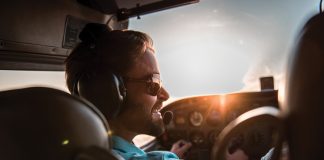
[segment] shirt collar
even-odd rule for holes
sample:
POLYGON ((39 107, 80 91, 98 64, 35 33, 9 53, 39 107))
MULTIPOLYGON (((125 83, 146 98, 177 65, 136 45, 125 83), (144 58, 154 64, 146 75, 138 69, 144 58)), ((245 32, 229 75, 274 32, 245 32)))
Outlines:
POLYGON ((135 146, 136 145, 130 143, 122 138, 118 136, 112 136, 113 149, 118 150, 125 153, 130 152, 131 152, 139 154, 145 154, 145 152, 139 148, 135 146))

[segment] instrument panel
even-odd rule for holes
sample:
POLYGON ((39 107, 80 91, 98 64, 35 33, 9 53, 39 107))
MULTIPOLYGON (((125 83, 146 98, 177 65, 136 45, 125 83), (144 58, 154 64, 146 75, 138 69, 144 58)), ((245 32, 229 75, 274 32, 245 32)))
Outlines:
POLYGON ((162 136, 158 137, 158 140, 163 147, 170 148, 174 142, 183 139, 192 143, 193 145, 188 156, 189 159, 209 159, 210 151, 219 134, 226 125, 240 115, 247 111, 264 106, 273 106, 278 108, 277 91, 272 91, 238 93, 223 95, 212 95, 186 98, 174 102, 168 105, 161 110, 161 113, 172 112, 173 116, 172 120, 167 124, 165 124, 166 131, 162 136))

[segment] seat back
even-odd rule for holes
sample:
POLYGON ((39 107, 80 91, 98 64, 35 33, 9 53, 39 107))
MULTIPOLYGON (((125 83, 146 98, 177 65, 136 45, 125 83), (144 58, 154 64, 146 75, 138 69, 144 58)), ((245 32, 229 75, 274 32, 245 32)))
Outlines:
POLYGON ((31 88, 19 89, 0 92, 0 159, 5 160, 52 160, 69 160, 73 159, 82 151, 91 146, 95 146, 105 150, 109 151, 110 145, 108 134, 108 125, 105 119, 97 109, 90 104, 66 93, 58 90, 48 88, 35 87, 31 88))
POLYGON ((308 21, 303 30, 298 44, 292 59, 291 59, 288 72, 286 90, 286 101, 283 107, 288 109, 286 122, 287 135, 290 153, 290 158, 294 160, 303 159, 324 159, 324 154, 322 153, 322 149, 324 142, 324 14, 320 14, 315 16, 308 21))

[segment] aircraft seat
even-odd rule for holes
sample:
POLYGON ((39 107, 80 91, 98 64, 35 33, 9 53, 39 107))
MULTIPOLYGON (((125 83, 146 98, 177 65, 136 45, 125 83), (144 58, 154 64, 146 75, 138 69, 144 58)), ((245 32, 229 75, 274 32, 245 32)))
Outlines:
POLYGON ((286 135, 289 147, 290 159, 296 160, 317 159, 324 159, 323 149, 324 141, 324 14, 322 13, 311 18, 306 24, 301 33, 300 38, 295 51, 289 64, 286 87, 285 101, 283 107, 286 111, 286 124, 287 135, 286 135))
POLYGON ((120 159, 110 151, 110 143, 108 135, 109 127, 103 115, 91 104, 62 91, 48 88, 38 87, 27 88, 5 91, 0 92, 0 159, 3 160, 79 160, 120 159))

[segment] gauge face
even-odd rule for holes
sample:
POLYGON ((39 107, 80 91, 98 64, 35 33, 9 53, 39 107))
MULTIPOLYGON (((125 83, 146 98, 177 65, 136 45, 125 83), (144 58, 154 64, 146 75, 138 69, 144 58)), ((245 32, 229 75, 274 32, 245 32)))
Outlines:
POLYGON ((195 132, 193 133, 192 133, 190 137, 190 141, 194 143, 196 145, 200 145, 204 143, 204 138, 203 133, 199 132, 195 132))
POLYGON ((195 111, 191 113, 190 116, 190 122, 193 126, 197 126, 196 127, 201 125, 203 121, 203 115, 199 112, 195 111))
POLYGON ((218 135, 221 130, 215 130, 211 131, 208 135, 209 141, 213 143, 217 140, 218 135))
POLYGON ((176 125, 184 125, 186 121, 184 117, 182 116, 176 116, 174 121, 176 125))
POLYGON ((221 124, 222 122, 222 117, 220 113, 218 111, 214 110, 212 111, 211 112, 207 117, 207 122, 209 125, 216 126, 221 124))

